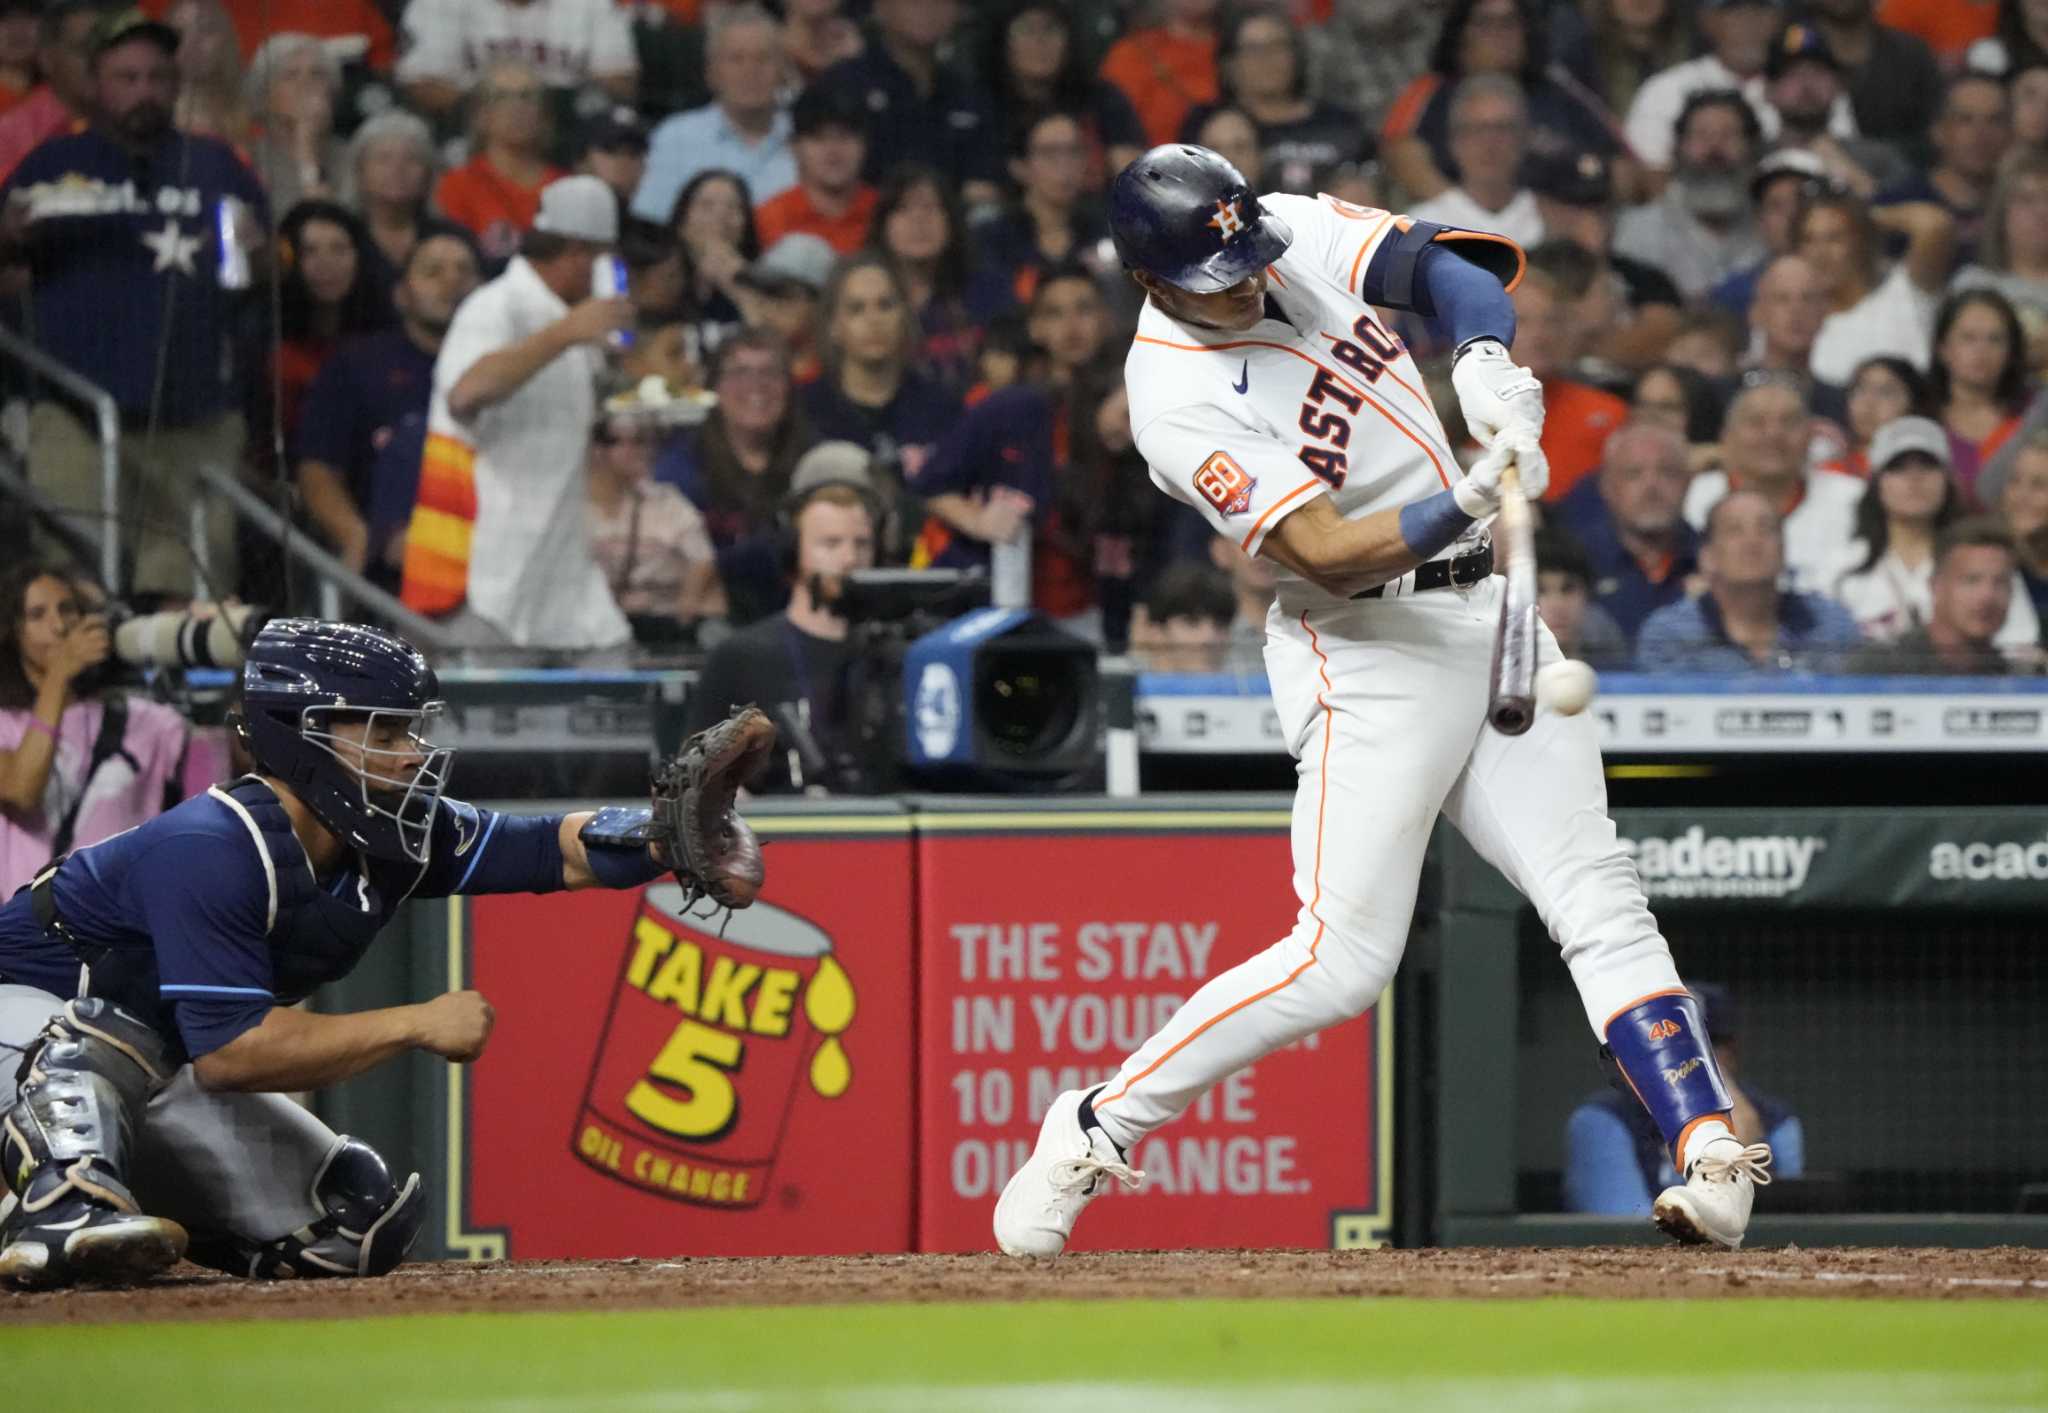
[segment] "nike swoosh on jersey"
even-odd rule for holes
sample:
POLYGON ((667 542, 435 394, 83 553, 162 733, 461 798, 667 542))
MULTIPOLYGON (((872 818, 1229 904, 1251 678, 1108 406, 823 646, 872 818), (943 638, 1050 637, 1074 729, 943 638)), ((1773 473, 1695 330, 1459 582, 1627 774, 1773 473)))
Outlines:
POLYGON ((1248 358, 1241 366, 1241 377, 1233 386, 1235 391, 1241 394, 1247 393, 1249 377, 1248 372, 1248 358))

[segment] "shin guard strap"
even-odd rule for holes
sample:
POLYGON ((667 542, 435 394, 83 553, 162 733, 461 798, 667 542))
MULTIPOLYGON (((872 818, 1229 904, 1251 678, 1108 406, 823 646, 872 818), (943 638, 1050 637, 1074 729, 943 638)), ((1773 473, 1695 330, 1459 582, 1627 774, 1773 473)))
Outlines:
POLYGON ((1699 1002, 1688 993, 1674 992, 1649 997, 1613 1017, 1606 1030, 1606 1048, 1652 1118, 1677 1163, 1677 1146, 1689 1125, 1702 1116, 1729 1112, 1733 1106, 1713 1055, 1699 1002))

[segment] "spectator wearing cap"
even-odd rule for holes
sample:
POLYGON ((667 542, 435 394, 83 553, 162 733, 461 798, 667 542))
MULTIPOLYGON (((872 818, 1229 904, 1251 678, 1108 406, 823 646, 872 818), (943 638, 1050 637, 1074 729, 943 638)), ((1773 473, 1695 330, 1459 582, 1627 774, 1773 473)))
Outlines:
POLYGON ((1018 304, 1028 304, 1039 280, 1051 270, 1075 264, 1106 278, 1115 266, 1104 257, 1110 232, 1100 201, 1087 193, 1084 180, 1088 153, 1083 127, 1077 116, 1050 110, 1033 117, 1009 136, 1013 195, 1002 215, 977 227, 976 240, 985 268, 1005 281, 1018 304))
POLYGON ((1882 0, 1877 15, 1885 32, 1901 34, 1918 40, 1935 54, 1941 63, 1952 68, 1961 65, 1973 45, 1998 35, 2003 7, 1999 0, 1882 0))
POLYGON ((1691 95, 1675 122, 1670 176, 1657 200, 1625 210, 1615 224, 1615 251, 1665 271, 1689 300, 1698 299, 1729 273, 1763 259, 1765 250, 1750 202, 1749 182, 1760 152, 1761 129, 1750 106, 1733 90, 1705 90, 1691 95))
POLYGON ((804 232, 794 232, 782 237, 743 272, 739 279, 748 324, 772 331, 784 340, 794 382, 800 386, 814 381, 823 369, 818 344, 818 312, 822 295, 837 257, 822 237, 804 232))
POLYGON ((755 214, 759 237, 765 250, 794 232, 819 237, 837 254, 850 254, 862 246, 878 198, 875 189, 860 180, 867 150, 865 111, 851 104, 843 91, 818 86, 801 94, 794 105, 792 146, 797 180, 789 189, 758 204, 755 214))
POLYGON ((1705 591, 1652 612, 1644 621, 1637 640, 1637 661, 1643 670, 1729 673, 1839 670, 1848 654, 1862 642, 1849 611, 1821 594, 1780 587, 1786 571, 1785 522, 1769 496, 1747 489, 1723 494, 1706 515, 1699 561, 1705 591))
POLYGON ((1847 401, 1844 387, 1816 378, 1811 372, 1813 348, 1829 312, 1828 291, 1811 264, 1801 257, 1787 254, 1769 261, 1756 283, 1748 315, 1752 334, 1751 351, 1741 362, 1743 372, 1762 371, 1782 377, 1800 390, 1811 413, 1839 426, 1847 420, 1847 401))
POLYGON ((1594 355, 1613 367, 1635 372, 1656 361, 1683 327, 1683 295, 1665 271, 1612 250, 1615 217, 1610 164, 1596 153, 1583 153, 1576 156, 1552 156, 1529 163, 1527 180, 1548 238, 1567 241, 1583 250, 1619 288, 1622 297, 1613 322, 1594 349, 1594 355))
POLYGON ((475 238, 464 228, 429 213, 428 202, 436 165, 436 154, 430 131, 422 118, 394 108, 368 119, 355 132, 341 166, 340 200, 358 215, 369 235, 368 274, 378 288, 390 295, 415 246, 429 235, 454 231, 473 246, 475 238))
MULTIPOLYGON (((1935 117, 1943 71, 1924 39, 1895 27, 1889 17, 1880 18, 1878 0, 1808 0, 1805 19, 1818 30, 1841 71, 1860 133, 1867 139, 1892 145, 1896 151, 1917 153, 1935 117)), ((1968 11, 1977 0, 1943 0, 1950 8, 1968 11)))
POLYGON ((649 144, 648 133, 632 109, 613 108, 585 128, 583 151, 577 161, 577 171, 597 177, 612 189, 619 202, 622 223, 627 217, 630 202, 644 178, 649 144))
MULTIPOLYGON (((1963 516, 1963 496, 1951 470, 1949 434, 1936 422, 1921 416, 1900 417, 1879 429, 1870 449, 1871 475, 1856 513, 1856 534, 1829 592, 1853 614, 1866 639, 1891 643, 1931 622, 1937 544, 1943 533, 1963 516)), ((2016 579, 2008 611, 1993 637, 1999 649, 2020 649, 2039 644, 2041 624, 2023 584, 2016 579)))
POLYGON ((994 131, 1012 132, 1035 115, 1054 108, 1080 117, 1090 146, 1086 184, 1097 191, 1150 145, 1136 112, 1120 88, 1092 72, 1072 7, 1063 0, 1002 0, 983 26, 980 73, 989 78, 994 131))
POLYGON ((868 779, 857 757, 856 723, 861 680, 859 654, 839 605, 847 574, 874 566, 879 531, 874 482, 864 447, 829 441, 814 448, 799 463, 778 513, 783 557, 777 567, 790 584, 786 608, 732 634, 712 650, 687 704, 687 728, 693 731, 716 724, 740 704, 755 703, 779 722, 780 741, 748 788, 761 793, 829 793, 874 789, 885 783, 868 779))
POLYGON ((537 70, 524 62, 502 61, 489 67, 471 93, 471 130, 475 154, 468 162, 443 174, 435 187, 434 203, 442 215, 468 229, 478 242, 489 269, 498 269, 516 254, 538 211, 542 190, 566 174, 545 157, 551 140, 543 90, 537 70))
POLYGON ((1547 527, 1537 532, 1534 543, 1538 567, 1538 613, 1565 657, 1584 661, 1601 670, 1627 668, 1631 655, 1629 643, 1607 612, 1592 600, 1592 572, 1588 559, 1576 539, 1562 529, 1547 527))
POLYGON ((407 536, 402 597, 415 611, 446 616, 459 636, 475 644, 570 651, 621 647, 631 634, 592 555, 584 526, 584 478, 603 338, 631 324, 634 310, 628 299, 592 297, 592 269, 618 240, 617 208, 610 190, 594 176, 563 176, 544 189, 533 227, 504 273, 469 297, 458 310, 437 357, 418 497, 407 536))
POLYGON ((662 121, 651 134, 645 174, 632 203, 632 213, 644 221, 668 222, 680 196, 699 174, 716 169, 737 175, 757 202, 779 195, 798 180, 791 145, 791 117, 779 96, 786 74, 779 26, 773 17, 757 5, 746 3, 724 8, 708 22, 705 69, 713 101, 662 121))
POLYGON ((587 473, 587 513, 591 550, 620 610, 628 616, 636 642, 653 647, 683 644, 703 618, 724 616, 727 604, 717 577, 715 557, 702 515, 674 486, 651 478, 654 455, 666 428, 686 410, 700 410, 657 374, 602 402, 592 431, 587 473))
POLYGON ((278 210, 287 210, 303 198, 331 198, 340 186, 345 146, 335 131, 336 107, 342 87, 341 67, 317 37, 305 33, 282 32, 266 38, 251 60, 244 80, 245 106, 251 116, 250 149, 257 171, 278 210))
POLYGON ((1976 489, 1982 467, 2019 428, 2031 394, 2026 364, 2026 342, 2018 315, 2010 303, 1994 290, 1980 289, 1950 295, 1937 314, 1929 378, 1931 397, 1950 436, 1953 455, 1951 468, 1968 504, 1982 503, 1976 489))
MULTIPOLYGON (((1565 1139, 1564 1206, 1566 1211, 1598 1215, 1648 1217, 1655 1193, 1684 1180, 1673 1166, 1671 1153, 1637 1097, 1611 1086, 1582 1101, 1567 1120, 1565 1139)), ((1726 988, 1710 983, 1694 983, 1690 988, 1699 1001, 1718 1067, 1732 1102, 1731 1126, 1742 1142, 1768 1142, 1773 1154, 1772 1175, 1785 1180, 1805 1175, 1803 1122, 1787 1103, 1755 1088, 1743 1070, 1736 1007, 1726 988)))
POLYGON ((1819 28, 1804 22, 1787 26, 1774 41, 1766 66, 1766 98, 1778 120, 1777 148, 1781 151, 1806 151, 1819 158, 1833 185, 1867 199, 1882 186, 1902 180, 1910 170, 1897 151, 1884 143, 1862 136, 1841 136, 1831 130, 1831 119, 1846 85, 1842 68, 1819 28))
MULTIPOLYGON (((2030 347, 2038 351, 2048 334, 2048 154, 2029 151, 2012 155, 2003 164, 1988 201, 1974 261, 1960 269, 1950 283, 1951 292, 1993 288, 2017 309, 2028 330, 2030 347)), ((2038 366, 2048 358, 2030 356, 2029 362, 2038 366)))
POLYGON ((174 130, 176 32, 132 9, 103 14, 92 38, 96 114, 90 127, 48 140, 28 155, 0 190, 0 250, 30 269, 29 331, 41 349, 111 394, 122 416, 124 469, 118 504, 102 504, 100 448, 94 435, 65 402, 37 402, 29 420, 30 478, 57 508, 78 512, 96 537, 102 515, 120 515, 135 565, 130 587, 141 593, 229 592, 237 582, 233 525, 223 503, 196 490, 195 469, 238 467, 247 439, 233 354, 234 292, 222 279, 222 232, 244 246, 257 245, 268 226, 265 197, 253 173, 227 144, 174 130), (184 533, 197 503, 207 506, 202 577, 184 533), (253 219, 219 221, 227 202, 240 202, 253 219))
POLYGON ((530 66, 545 91, 577 92, 594 86, 615 101, 630 104, 637 100, 638 64, 627 12, 608 0, 409 0, 403 12, 403 42, 395 73, 408 105, 437 120, 451 115, 498 64, 512 60, 530 66))
POLYGON ((1599 464, 1601 445, 1627 417, 1627 404, 1613 395, 1572 376, 1589 340, 1586 320, 1565 280, 1558 274, 1533 262, 1512 295, 1517 319, 1515 358, 1541 381, 1546 408, 1541 441, 1552 471, 1546 500, 1562 499, 1580 478, 1599 464))
POLYGON ((1597 473, 1584 479, 1557 507, 1557 520, 1583 548, 1593 600, 1631 642, 1650 613, 1684 598, 1686 582, 1697 569, 1698 536, 1681 514, 1689 477, 1687 444, 1680 435, 1655 424, 1632 420, 1608 437, 1597 473))
POLYGON ((2042 656, 2038 638, 2001 651, 2001 638, 2010 630, 2013 602, 2025 599, 2014 542, 2005 528, 1992 518, 1972 518, 1956 522, 1942 532, 1934 545, 1926 618, 1892 641, 1867 648, 1850 662, 1849 670, 1864 675, 1907 674, 1949 676, 2005 675, 2019 665, 2036 669, 2042 656))
POLYGON ((1794 148, 1771 152, 1758 164, 1749 188, 1757 232, 1761 237, 1765 253, 1756 263, 1733 270, 1712 286, 1706 297, 1713 306, 1747 316, 1754 300, 1757 284, 1769 262, 1792 251, 1797 220, 1807 201, 1834 188, 1824 160, 1812 152, 1794 148))
MULTIPOLYGON (((1701 0, 1697 21, 1710 52, 1675 65, 1643 82, 1627 115, 1626 132, 1636 155, 1653 169, 1671 170, 1679 159, 1677 123, 1691 98, 1704 91, 1735 90, 1749 103, 1766 141, 1777 136, 1777 116, 1767 100, 1767 64, 1774 39, 1785 21, 1780 0, 1701 0)), ((1828 129, 1840 137, 1856 136, 1855 118, 1846 95, 1838 95, 1829 117, 1828 129)))
POLYGON ((1946 211, 1955 221, 1956 256, 1966 261, 1974 257, 1987 205, 2002 159, 2012 142, 2009 98, 2002 82, 1984 73, 1964 73, 1948 80, 1931 133, 1935 161, 1879 193, 1875 199, 1880 207, 1929 202, 1946 211))
POLYGON ((28 153, 44 141, 87 119, 94 89, 91 61, 91 41, 102 8, 92 0, 54 0, 43 7, 38 20, 35 65, 43 81, 0 117, 0 181, 5 181, 28 153))
POLYGON ((789 588, 780 562, 777 516, 797 461, 814 444, 793 389, 788 351, 780 336, 766 329, 747 328, 719 347, 712 359, 710 386, 718 401, 702 425, 684 428, 658 452, 654 477, 674 485, 704 516, 735 625, 752 623, 782 608, 789 588))
POLYGON ((1795 227, 1795 251, 1816 271, 1829 296, 1830 311, 1816 339, 1810 365, 1815 378, 1841 385, 1861 360, 1878 352, 1897 355, 1924 369, 1928 366, 1937 302, 1949 276, 1955 244, 1956 223, 1943 208, 1929 201, 1870 207, 1850 196, 1825 195, 1808 202, 1795 227), (1888 272, 1882 265, 1880 242, 1887 234, 1905 236, 1906 250, 1888 272))
POLYGON ((1193 108, 1216 101, 1220 93, 1216 57, 1218 0, 1164 0, 1157 24, 1131 29, 1110 48, 1102 61, 1101 76, 1122 91, 1141 123, 1147 147, 1175 141, 1193 108))
POLYGON ((936 166, 972 206, 992 202, 998 195, 1000 140, 978 77, 966 75, 943 62, 940 54, 960 22, 958 0, 876 0, 872 7, 872 38, 861 54, 830 67, 816 82, 842 94, 868 113, 868 147, 862 178, 877 185, 899 163, 914 161, 936 166))
POLYGON ((340 344, 314 377, 289 448, 308 515, 328 547, 349 567, 395 589, 403 554, 403 535, 415 496, 436 358, 459 306, 479 285, 479 264, 474 244, 465 231, 430 231, 412 245, 391 296, 399 318, 397 327, 359 335, 340 344))
POLYGON ((1730 406, 1723 426, 1720 467, 1695 474, 1686 492, 1685 517, 1697 529, 1704 530, 1715 506, 1734 491, 1752 491, 1764 497, 1781 521, 1781 558, 1796 589, 1825 593, 1853 534, 1855 509, 1863 484, 1854 477, 1810 465, 1813 424, 1801 387, 1789 378, 1769 372, 1748 373, 1730 406))
POLYGON ((1451 101, 1449 119, 1450 148, 1459 178, 1458 183, 1410 208, 1414 217, 1450 226, 1505 235, 1527 249, 1543 240, 1544 227, 1536 196, 1521 184, 1528 110, 1519 84, 1512 77, 1483 73, 1461 81, 1451 101))
MULTIPOLYGON (((1225 14, 1216 54, 1221 102, 1244 113, 1256 124, 1265 179, 1260 189, 1314 195, 1324 172, 1371 161, 1375 145, 1357 113, 1310 96, 1308 38, 1280 5, 1252 5, 1225 14)), ((1183 138, 1192 134, 1205 111, 1197 108, 1183 125, 1183 138)))

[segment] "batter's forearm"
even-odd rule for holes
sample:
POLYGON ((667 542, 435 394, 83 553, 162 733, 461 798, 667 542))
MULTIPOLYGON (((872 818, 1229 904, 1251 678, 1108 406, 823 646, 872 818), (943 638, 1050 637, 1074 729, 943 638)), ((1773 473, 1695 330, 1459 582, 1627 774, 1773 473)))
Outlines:
POLYGON ((1326 496, 1321 496, 1281 521, 1262 543, 1261 553, 1333 595, 1344 597, 1399 577, 1430 556, 1417 553, 1402 534, 1401 509, 1380 510, 1351 521, 1340 515, 1326 496))
POLYGON ((260 1025, 194 1061, 195 1074, 203 1088, 217 1092, 290 1092, 314 1090, 347 1080, 417 1046, 421 1043, 420 1006, 405 1006, 330 1016, 279 1005, 271 1010, 260 1025))

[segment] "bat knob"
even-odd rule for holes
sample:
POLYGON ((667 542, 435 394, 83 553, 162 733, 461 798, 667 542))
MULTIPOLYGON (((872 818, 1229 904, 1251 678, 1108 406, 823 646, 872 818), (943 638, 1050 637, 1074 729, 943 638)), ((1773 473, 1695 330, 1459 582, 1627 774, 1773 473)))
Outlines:
POLYGON ((1535 713, 1533 702, 1519 700, 1498 702, 1492 709, 1489 716, 1490 723, 1498 733, 1508 736, 1518 736, 1527 732, 1533 723, 1535 713))

